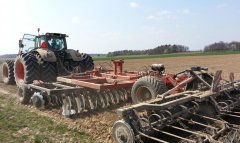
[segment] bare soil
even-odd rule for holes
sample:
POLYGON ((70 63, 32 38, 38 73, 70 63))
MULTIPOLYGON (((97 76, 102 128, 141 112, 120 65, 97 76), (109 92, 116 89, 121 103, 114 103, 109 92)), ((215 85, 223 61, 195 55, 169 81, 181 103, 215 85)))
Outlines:
MULTIPOLYGON (((210 72, 215 72, 218 70, 223 70, 223 77, 229 76, 228 75, 228 73, 232 72, 236 73, 235 74, 236 79, 240 79, 240 69, 239 64, 240 58, 240 54, 235 54, 237 55, 229 55, 209 56, 203 56, 183 57, 162 58, 134 60, 126 60, 124 64, 124 69, 127 70, 141 70, 145 69, 145 67, 155 63, 164 65, 166 69, 166 73, 175 73, 186 69, 193 66, 197 66, 208 67, 210 72)), ((100 64, 104 62, 96 62, 96 65, 100 64)))
MULTIPOLYGON (((165 65, 166 69, 166 73, 174 73, 179 72, 193 66, 197 66, 208 67, 210 72, 216 72, 216 70, 223 70, 223 77, 228 79, 228 73, 233 72, 235 73, 235 78, 240 80, 240 68, 238 64, 240 60, 240 55, 222 55, 220 56, 205 56, 183 57, 165 58, 153 59, 131 60, 126 60, 124 66, 124 70, 144 70, 146 66, 148 66, 154 63, 160 63, 165 65)), ((68 125, 69 127, 91 135, 95 140, 97 142, 103 142, 105 143, 112 142, 111 133, 111 129, 115 121, 117 121, 118 117, 116 113, 116 109, 123 106, 129 105, 129 103, 123 104, 109 109, 103 110, 87 113, 81 116, 82 117, 77 117, 73 119, 69 119, 62 116, 60 110, 52 111, 43 110, 43 111, 33 108, 29 108, 30 111, 38 114, 39 115, 47 117, 51 119, 55 122, 68 125)), ((4 92, 9 91, 9 96, 15 96, 16 90, 16 86, 11 86, 0 83, 0 89, 4 89, 4 92)), ((95 65, 101 64, 104 62, 96 62, 95 65)))

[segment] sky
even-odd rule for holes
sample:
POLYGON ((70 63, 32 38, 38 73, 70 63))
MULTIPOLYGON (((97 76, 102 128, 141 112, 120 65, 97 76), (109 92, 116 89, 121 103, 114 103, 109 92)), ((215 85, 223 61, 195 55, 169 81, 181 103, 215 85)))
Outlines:
POLYGON ((69 49, 75 49, 85 53, 106 53, 118 50, 136 50, 151 49, 163 44, 178 44, 187 46, 192 50, 199 50, 212 43, 222 41, 227 42, 236 41, 240 41, 240 0, 134 0, 136 1, 128 0, 0 0, 1 7, 0 10, 0 55, 14 53, 18 53, 18 40, 22 37, 24 33, 37 34, 37 28, 41 29, 40 33, 52 32, 59 33, 64 33, 70 36, 67 39, 69 49))

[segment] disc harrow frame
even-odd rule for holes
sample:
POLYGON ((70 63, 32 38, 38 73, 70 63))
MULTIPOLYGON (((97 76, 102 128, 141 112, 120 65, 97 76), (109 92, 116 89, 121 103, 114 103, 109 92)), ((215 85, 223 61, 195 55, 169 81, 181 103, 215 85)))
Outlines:
MULTIPOLYGON (((103 73, 100 69, 84 73, 68 75, 68 76, 57 77, 57 82, 50 83, 39 81, 35 81, 31 84, 26 84, 19 88, 29 91, 28 93, 33 95, 27 95, 31 97, 31 101, 35 107, 40 108, 50 108, 55 107, 59 108, 62 107, 62 114, 67 117, 98 109, 102 108, 106 108, 112 105, 118 104, 122 102, 127 102, 130 98, 130 91, 132 86, 137 79, 147 73, 140 72, 123 72, 122 70, 123 60, 119 60, 117 61, 113 61, 115 67, 114 70, 109 70, 103 73), (118 72, 118 68, 120 68, 120 72, 118 72)), ((23 92, 24 95, 28 92, 23 92)))

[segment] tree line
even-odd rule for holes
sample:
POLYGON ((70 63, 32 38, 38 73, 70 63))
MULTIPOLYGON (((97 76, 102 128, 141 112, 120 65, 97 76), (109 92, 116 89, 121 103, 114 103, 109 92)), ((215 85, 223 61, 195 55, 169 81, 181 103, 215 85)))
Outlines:
POLYGON ((215 43, 205 46, 203 51, 206 52, 211 52, 226 51, 240 51, 240 42, 238 42, 234 41, 229 43, 220 41, 220 42, 215 43))
MULTIPOLYGON (((152 55, 165 54, 176 53, 185 52, 189 52, 189 47, 182 45, 178 45, 174 44, 174 45, 167 44, 165 45, 157 46, 156 48, 144 50, 121 50, 112 52, 108 52, 107 56, 109 57, 127 55, 152 55)), ((216 42, 212 44, 205 46, 203 50, 199 50, 205 52, 210 52, 227 51, 240 51, 240 42, 234 41, 229 43, 220 41, 221 42, 216 42)))
POLYGON ((179 45, 174 45, 176 44, 172 45, 168 44, 169 45, 162 45, 157 47, 153 49, 141 50, 123 50, 111 52, 108 52, 107 56, 109 57, 125 55, 150 55, 165 54, 174 53, 185 52, 189 51, 189 48, 187 46, 179 45))

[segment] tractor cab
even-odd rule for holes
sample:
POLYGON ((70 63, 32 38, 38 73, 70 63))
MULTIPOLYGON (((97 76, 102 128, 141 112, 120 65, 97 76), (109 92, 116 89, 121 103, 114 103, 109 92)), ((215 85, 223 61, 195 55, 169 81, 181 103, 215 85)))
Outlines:
POLYGON ((27 53, 33 50, 39 49, 40 48, 44 49, 48 49, 52 51, 63 51, 67 49, 66 37, 69 37, 65 34, 55 33, 47 33, 44 35, 37 35, 39 36, 28 34, 24 34, 23 38, 20 40, 19 41, 19 53, 27 53))
POLYGON ((62 51, 67 49, 66 39, 67 35, 63 34, 55 33, 45 33, 47 34, 38 36, 39 42, 39 47, 42 48, 47 48, 52 51, 62 51))

